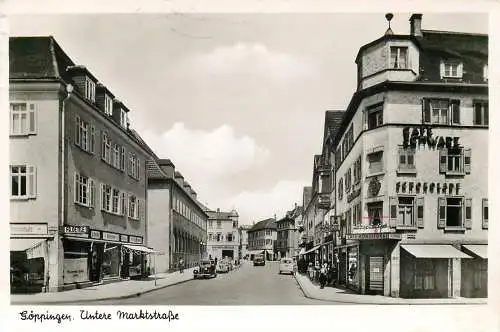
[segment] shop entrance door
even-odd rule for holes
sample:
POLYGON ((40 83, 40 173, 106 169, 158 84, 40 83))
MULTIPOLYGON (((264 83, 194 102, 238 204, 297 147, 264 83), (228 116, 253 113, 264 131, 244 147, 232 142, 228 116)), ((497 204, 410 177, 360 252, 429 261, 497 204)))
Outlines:
POLYGON ((384 279, 383 267, 384 265, 384 256, 372 256, 368 257, 368 261, 369 259, 367 275, 368 276, 367 281, 367 291, 370 293, 374 293, 379 294, 383 293, 384 279))

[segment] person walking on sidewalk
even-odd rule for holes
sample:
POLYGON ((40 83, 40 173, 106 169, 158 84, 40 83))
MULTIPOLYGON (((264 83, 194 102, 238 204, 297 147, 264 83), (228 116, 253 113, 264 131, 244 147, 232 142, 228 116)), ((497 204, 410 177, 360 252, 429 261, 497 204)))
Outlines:
POLYGON ((321 268, 320 267, 319 276, 320 287, 322 290, 325 286, 327 278, 327 265, 325 262, 321 268))
POLYGON ((184 262, 182 258, 179 260, 179 272, 182 273, 184 272, 184 262))

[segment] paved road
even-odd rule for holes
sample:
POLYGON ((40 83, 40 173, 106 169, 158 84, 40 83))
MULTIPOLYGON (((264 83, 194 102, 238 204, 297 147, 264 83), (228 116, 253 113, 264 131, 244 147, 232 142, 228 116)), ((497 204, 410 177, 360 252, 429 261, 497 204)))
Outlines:
POLYGON ((97 301, 85 304, 98 305, 213 305, 322 305, 333 303, 317 300, 309 299, 305 297, 294 277, 290 275, 278 275, 278 262, 268 262, 265 267, 260 266, 254 267, 248 261, 238 269, 227 274, 219 274, 216 278, 203 280, 192 280, 181 284, 175 285, 133 298, 118 300, 97 301))

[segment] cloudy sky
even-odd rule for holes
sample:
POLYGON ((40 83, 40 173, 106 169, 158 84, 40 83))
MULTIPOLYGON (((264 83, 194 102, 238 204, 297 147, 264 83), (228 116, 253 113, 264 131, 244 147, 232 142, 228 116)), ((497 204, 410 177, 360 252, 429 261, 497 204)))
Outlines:
MULTIPOLYGON (((130 14, 10 16, 10 35, 52 35, 75 63, 85 66, 121 100, 129 107, 132 125, 160 157, 170 159, 198 193, 200 201, 214 209, 218 207, 223 210, 238 209, 243 224, 275 215, 279 217, 297 203, 301 204, 302 187, 311 184, 313 155, 320 152, 325 110, 345 109, 355 89, 356 77, 355 57, 359 47, 381 36, 388 26, 383 13, 371 14, 130 14)), ((487 33, 488 25, 487 17, 479 14, 427 14, 423 12, 423 29, 487 33)), ((409 34, 409 13, 397 13, 392 22, 392 28, 396 34, 409 34)))

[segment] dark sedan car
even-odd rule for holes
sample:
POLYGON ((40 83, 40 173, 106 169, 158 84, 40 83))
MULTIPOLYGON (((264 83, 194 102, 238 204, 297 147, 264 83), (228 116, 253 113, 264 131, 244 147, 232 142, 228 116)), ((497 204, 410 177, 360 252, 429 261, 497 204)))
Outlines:
POLYGON ((211 260, 201 260, 198 267, 194 269, 193 274, 194 272, 194 279, 209 278, 217 277, 216 276, 216 270, 215 261, 211 260))

